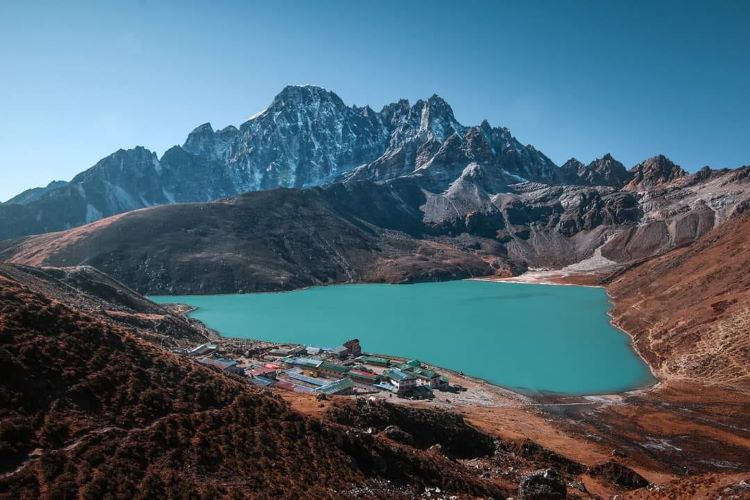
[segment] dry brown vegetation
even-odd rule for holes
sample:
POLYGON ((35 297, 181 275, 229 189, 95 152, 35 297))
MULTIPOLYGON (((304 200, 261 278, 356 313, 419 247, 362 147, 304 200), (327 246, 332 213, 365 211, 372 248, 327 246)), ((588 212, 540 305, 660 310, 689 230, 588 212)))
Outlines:
POLYGON ((661 378, 677 378, 688 379, 703 384, 715 384, 750 392, 750 214, 731 220, 691 245, 648 261, 613 278, 608 288, 614 300, 613 316, 615 323, 633 334, 636 347, 658 371, 661 378))
POLYGON ((353 405, 351 401, 339 401, 328 410, 328 419, 337 423, 365 429, 371 428, 375 431, 382 431, 389 426, 395 425, 411 436, 414 446, 421 448, 427 448, 439 444, 445 454, 456 458, 471 458, 491 455, 495 449, 495 445, 491 437, 478 431, 464 422, 462 415, 442 410, 430 409, 418 409, 406 406, 388 404, 382 401, 368 401, 359 399, 353 405))
MULTIPOLYGON (((356 186, 303 190, 282 189, 249 193, 224 201, 167 205, 122 214, 71 230, 0 242, 0 258, 16 264, 60 266, 91 265, 144 293, 156 294, 229 293, 288 290, 321 284, 369 281, 432 281, 491 274, 494 268, 477 251, 477 239, 468 237, 469 242, 433 237, 423 234, 420 212, 398 202, 401 195, 419 206, 424 195, 421 190, 411 187, 400 192, 357 183, 356 186), (353 188, 359 195, 347 194, 353 188)), ((503 253, 496 243, 484 249, 501 261, 503 253)))
POLYGON ((360 430, 329 424, 298 414, 277 396, 251 389, 249 385, 173 355, 106 322, 72 310, 5 277, 0 277, 0 371, 4 374, 0 390, 0 496, 20 498, 81 496, 85 498, 121 497, 228 496, 253 494, 268 497, 328 497, 360 487, 359 494, 410 496, 430 484, 448 491, 473 495, 497 495, 508 491, 495 483, 478 478, 443 456, 401 447, 360 430))

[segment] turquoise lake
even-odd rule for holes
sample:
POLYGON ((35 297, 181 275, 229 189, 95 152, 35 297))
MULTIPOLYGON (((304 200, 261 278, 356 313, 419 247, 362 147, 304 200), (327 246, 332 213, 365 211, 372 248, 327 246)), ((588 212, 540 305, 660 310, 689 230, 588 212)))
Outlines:
POLYGON ((417 359, 484 379, 498 385, 526 392, 549 392, 578 395, 612 393, 644 386, 654 382, 649 369, 633 350, 628 336, 611 325, 607 314, 610 304, 602 288, 465 281, 403 285, 371 284, 316 287, 292 292, 233 295, 151 297, 155 302, 188 304, 199 308, 190 314, 224 336, 332 347, 352 338, 359 338, 365 351, 417 359))

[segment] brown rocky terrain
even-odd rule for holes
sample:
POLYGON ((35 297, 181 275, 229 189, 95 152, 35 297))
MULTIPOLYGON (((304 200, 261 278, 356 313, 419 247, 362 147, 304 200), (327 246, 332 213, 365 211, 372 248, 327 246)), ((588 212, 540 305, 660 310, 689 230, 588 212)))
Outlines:
POLYGON ((124 285, 92 267, 82 266, 71 268, 32 267, 0 263, 0 277, 22 283, 28 288, 49 298, 66 304, 77 311, 93 313, 100 319, 167 347, 204 342, 211 333, 201 324, 188 319, 178 311, 174 311, 154 303, 124 285))
POLYGON ((81 313, 8 277, 0 276, 0 365, 3 375, 0 393, 0 497, 24 498, 81 496, 85 498, 145 498, 196 495, 206 497, 248 495, 278 498, 352 496, 409 497, 429 486, 457 494, 476 496, 506 495, 512 485, 482 478, 444 456, 402 446, 377 436, 300 415, 275 395, 252 389, 246 382, 218 373, 174 354, 91 313, 81 313))
POLYGON ((655 388, 626 395, 622 403, 578 412, 567 419, 567 430, 575 434, 604 436, 606 440, 640 463, 680 476, 647 493, 639 493, 631 498, 748 498, 750 492, 750 307, 750 215, 739 214, 693 243, 629 267, 603 279, 613 301, 613 322, 631 335, 637 348, 661 381, 655 388))
POLYGON ((691 245, 673 251, 635 266, 606 279, 614 304, 612 312, 614 323, 633 335, 635 345, 663 380, 679 379, 709 385, 717 385, 750 393, 750 215, 736 217, 691 245))
POLYGON ((142 292, 157 293, 215 293, 269 291, 346 281, 384 281, 397 282, 452 279, 492 273, 495 269, 477 249, 486 248, 486 253, 502 255, 502 249, 491 242, 448 240, 421 234, 421 225, 410 205, 397 203, 400 197, 421 195, 409 186, 402 192, 392 190, 383 194, 379 189, 355 194, 338 186, 324 190, 280 190, 252 193, 233 199, 211 203, 171 205, 131 212, 62 233, 50 233, 6 244, 4 255, 10 262, 54 266, 92 265, 142 292), (350 210, 343 204, 359 202, 350 210))
MULTIPOLYGON (((0 498, 77 497, 89 498, 218 497, 317 498, 365 497, 412 498, 418 495, 473 497, 508 497, 520 491, 566 491, 570 498, 587 498, 593 491, 611 494, 647 488, 648 481, 629 466, 607 458, 605 454, 567 457, 524 435, 524 429, 506 418, 503 429, 459 414, 441 409, 341 398, 320 401, 308 395, 289 393, 290 403, 272 392, 256 389, 244 381, 212 370, 166 350, 148 328, 113 319, 106 311, 120 307, 135 313, 159 308, 132 293, 111 297, 111 280, 90 269, 36 269, 5 264, 0 275, 0 369, 5 376, 0 381, 0 498), (551 468, 557 472, 537 472, 551 468)), ((559 432, 528 410, 513 409, 539 431, 559 432)))
MULTIPOLYGON (((659 378, 659 383, 651 388, 606 398, 552 398, 533 415, 524 409, 459 407, 469 422, 481 429, 504 437, 525 436, 561 455, 586 464, 600 463, 605 456, 613 456, 655 484, 647 489, 621 495, 626 498, 746 498, 750 493, 750 375, 750 325, 747 318, 750 305, 750 216, 740 213, 694 242, 653 258, 642 260, 610 274, 539 273, 529 281, 605 285, 613 301, 613 322, 631 335, 637 349, 659 378)), ((586 482, 589 492, 607 495, 590 482, 586 482)))

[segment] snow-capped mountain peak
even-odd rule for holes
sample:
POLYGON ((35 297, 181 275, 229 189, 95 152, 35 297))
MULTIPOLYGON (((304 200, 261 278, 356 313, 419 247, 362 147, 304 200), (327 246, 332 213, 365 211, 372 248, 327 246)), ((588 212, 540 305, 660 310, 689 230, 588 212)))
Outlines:
POLYGON ((382 181, 404 176, 416 176, 425 187, 436 192, 444 191, 461 176, 463 184, 481 179, 487 189, 499 190, 509 182, 530 181, 548 183, 558 182, 561 173, 552 161, 532 146, 524 146, 505 128, 493 127, 486 121, 475 127, 465 127, 457 121, 450 105, 437 94, 411 104, 406 98, 386 105, 378 112, 369 107, 347 106, 338 95, 322 87, 311 85, 289 85, 276 95, 267 108, 240 125, 216 129, 208 122, 198 126, 188 135, 183 145, 170 148, 161 158, 142 147, 118 151, 77 176, 70 183, 36 191, 15 201, 41 206, 33 217, 42 221, 50 219, 48 204, 64 206, 58 210, 69 215, 55 215, 45 231, 69 227, 126 210, 166 203, 205 201, 246 192, 281 187, 304 187, 322 185, 338 180, 354 181, 361 180, 382 181))

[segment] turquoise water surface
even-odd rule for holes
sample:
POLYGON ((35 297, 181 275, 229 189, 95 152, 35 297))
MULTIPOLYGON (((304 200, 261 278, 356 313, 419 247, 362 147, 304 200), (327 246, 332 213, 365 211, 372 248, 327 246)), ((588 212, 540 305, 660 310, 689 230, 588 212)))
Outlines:
POLYGON ((367 284, 318 287, 291 292, 233 295, 151 297, 153 301, 185 303, 199 308, 190 315, 226 336, 332 347, 352 338, 359 338, 365 351, 414 358, 488 380, 495 384, 523 391, 581 394, 613 393, 648 385, 653 379, 647 367, 632 349, 629 338, 610 324, 607 314, 610 305, 603 289, 587 287, 535 285, 474 281, 453 281, 407 285, 367 284))

